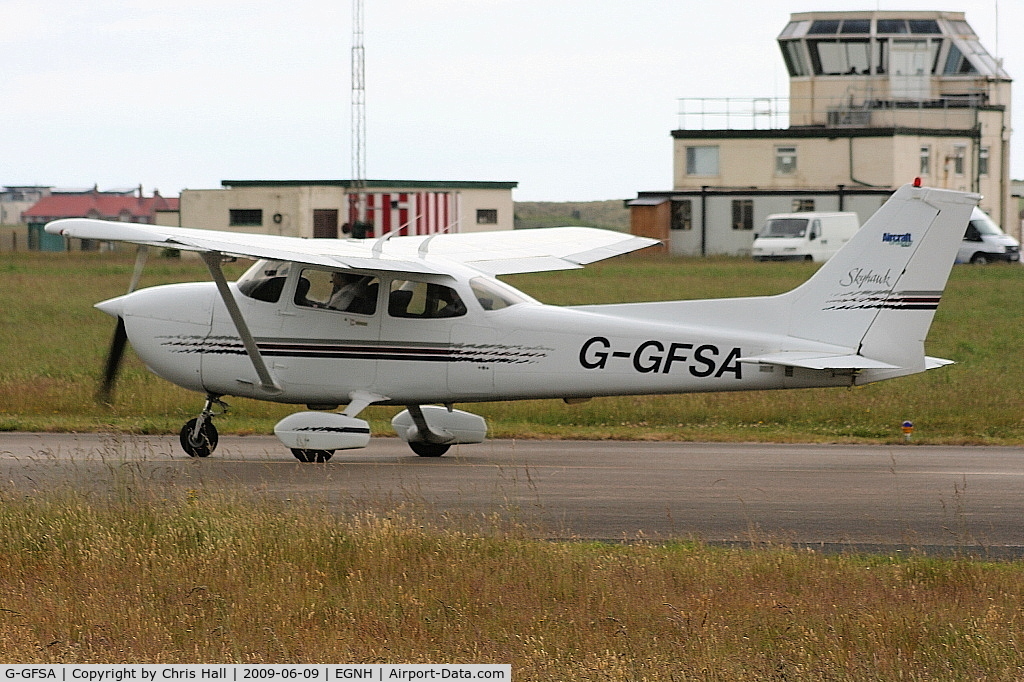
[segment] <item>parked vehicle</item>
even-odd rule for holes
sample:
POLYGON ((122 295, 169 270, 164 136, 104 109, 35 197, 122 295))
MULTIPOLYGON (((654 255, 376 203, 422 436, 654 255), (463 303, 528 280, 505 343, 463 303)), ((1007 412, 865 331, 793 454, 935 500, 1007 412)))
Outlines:
POLYGON ((983 264, 991 262, 1018 262, 1020 257, 1020 244, 1016 239, 1004 233, 996 223, 986 214, 976 207, 973 211, 956 258, 956 263, 966 263, 983 264))
POLYGON ((752 255, 755 260, 804 260, 822 262, 827 260, 856 233, 860 226, 857 214, 852 212, 802 212, 769 215, 763 228, 758 233, 753 243, 752 255))

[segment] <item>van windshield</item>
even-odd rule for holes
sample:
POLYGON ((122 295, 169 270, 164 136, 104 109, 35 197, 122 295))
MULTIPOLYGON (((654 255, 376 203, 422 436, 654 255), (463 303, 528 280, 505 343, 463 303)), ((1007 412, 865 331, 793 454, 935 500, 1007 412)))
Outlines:
POLYGON ((764 238, 785 238, 804 237, 806 233, 807 227, 809 220, 804 218, 780 218, 768 220, 764 230, 758 236, 764 238))
POLYGON ((970 221, 970 225, 978 230, 981 235, 997 236, 1003 234, 999 226, 986 215, 984 213, 979 217, 976 213, 970 221))

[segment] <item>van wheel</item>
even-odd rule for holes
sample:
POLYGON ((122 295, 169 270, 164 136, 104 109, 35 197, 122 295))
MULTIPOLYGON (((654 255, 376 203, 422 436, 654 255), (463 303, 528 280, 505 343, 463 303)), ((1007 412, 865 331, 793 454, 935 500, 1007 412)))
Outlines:
POLYGON ((988 257, 983 253, 975 253, 970 260, 970 263, 979 265, 983 265, 989 263, 988 257))
POLYGON ((804 259, 806 262, 810 262, 813 261, 813 256, 809 255, 806 255, 804 259))

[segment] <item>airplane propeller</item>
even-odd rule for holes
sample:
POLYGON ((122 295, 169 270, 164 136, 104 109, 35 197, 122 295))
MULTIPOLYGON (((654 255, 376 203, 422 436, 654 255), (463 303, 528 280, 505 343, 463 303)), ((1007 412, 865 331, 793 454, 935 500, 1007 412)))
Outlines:
MULTIPOLYGON (((96 397, 99 402, 108 406, 112 405, 113 399, 113 391, 119 372, 127 342, 127 333, 123 317, 118 316, 114 334, 107 354, 102 382, 97 392, 96 397)), ((138 286, 147 256, 147 247, 139 244, 133 274, 127 293, 132 293, 138 286)))

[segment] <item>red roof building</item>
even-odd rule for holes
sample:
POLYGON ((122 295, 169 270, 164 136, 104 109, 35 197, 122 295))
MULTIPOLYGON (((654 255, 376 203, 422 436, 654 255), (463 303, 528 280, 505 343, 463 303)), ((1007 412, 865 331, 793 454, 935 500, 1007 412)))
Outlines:
POLYGON ((22 214, 23 221, 30 224, 44 224, 53 220, 64 218, 90 218, 150 224, 154 224, 156 213, 160 211, 177 211, 179 206, 179 198, 165 198, 155 190, 152 197, 145 197, 128 194, 93 191, 81 193, 55 193, 43 198, 22 214))

